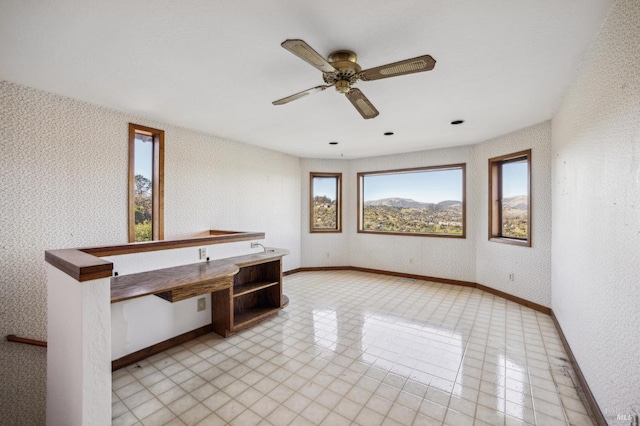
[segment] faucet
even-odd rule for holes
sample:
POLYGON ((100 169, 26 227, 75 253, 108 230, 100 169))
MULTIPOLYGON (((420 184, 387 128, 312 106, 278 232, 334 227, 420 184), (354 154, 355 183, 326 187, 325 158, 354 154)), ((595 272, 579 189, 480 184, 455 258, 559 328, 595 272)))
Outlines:
POLYGON ((263 248, 264 254, 268 253, 264 245, 259 243, 253 242, 251 244, 251 248, 257 248, 259 246, 263 248))

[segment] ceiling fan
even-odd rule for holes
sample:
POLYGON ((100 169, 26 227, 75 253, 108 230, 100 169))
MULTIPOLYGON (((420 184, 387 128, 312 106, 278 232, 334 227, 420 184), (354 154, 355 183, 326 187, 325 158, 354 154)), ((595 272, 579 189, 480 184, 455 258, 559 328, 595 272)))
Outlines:
POLYGON ((304 41, 299 39, 289 39, 283 42, 281 46, 321 71, 325 85, 321 85, 272 102, 275 105, 282 105, 314 93, 322 91, 333 86, 337 92, 344 94, 358 111, 365 120, 376 117, 379 113, 373 105, 359 89, 351 87, 359 81, 368 81, 433 70, 436 62, 429 54, 372 68, 362 71, 357 62, 357 57, 354 52, 347 50, 341 50, 333 52, 326 59, 319 54, 304 41))

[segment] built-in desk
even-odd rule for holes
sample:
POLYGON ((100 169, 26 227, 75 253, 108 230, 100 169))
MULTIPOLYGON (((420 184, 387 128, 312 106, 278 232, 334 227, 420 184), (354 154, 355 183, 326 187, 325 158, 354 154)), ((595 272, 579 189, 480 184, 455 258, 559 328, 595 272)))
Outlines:
POLYGON ((233 283, 233 276, 238 273, 239 269, 235 264, 225 261, 217 260, 190 264, 115 277, 111 277, 111 303, 119 302, 148 295, 155 295, 161 297, 170 302, 175 302, 199 295, 229 288, 233 283))
POLYGON ((173 267, 114 277, 111 278, 111 304, 143 296, 155 295, 171 302, 175 302, 200 295, 211 293, 212 307, 212 330, 224 337, 275 314, 288 303, 288 299, 282 293, 282 257, 290 253, 287 249, 267 249, 267 253, 258 253, 173 267))

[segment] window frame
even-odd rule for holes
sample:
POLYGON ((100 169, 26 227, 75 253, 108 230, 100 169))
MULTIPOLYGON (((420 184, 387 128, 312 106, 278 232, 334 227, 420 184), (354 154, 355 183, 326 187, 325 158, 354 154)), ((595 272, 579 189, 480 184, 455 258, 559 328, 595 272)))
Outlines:
POLYGON ((391 235, 398 236, 427 237, 466 239, 467 224, 466 203, 466 163, 458 163, 454 164, 420 167, 388 170, 364 172, 357 172, 357 179, 358 185, 357 192, 357 232, 365 234, 391 235), (428 171, 445 170, 451 170, 459 168, 462 172, 462 234, 417 233, 386 231, 375 231, 362 229, 364 220, 363 216, 364 212, 363 205, 363 189, 364 178, 368 175, 377 175, 407 173, 428 171))
POLYGON ((152 203, 153 208, 152 219, 152 241, 164 239, 164 131, 162 130, 131 123, 129 123, 129 134, 128 195, 128 238, 129 242, 135 242, 135 197, 134 193, 135 183, 135 133, 153 136, 153 170, 152 203))
POLYGON ((310 233, 342 233, 342 173, 326 172, 310 172, 310 187, 309 185, 310 193, 310 202, 309 206, 310 210, 309 215, 309 227, 310 233), (336 178, 336 228, 314 228, 314 177, 325 178, 336 178))
POLYGON ((521 151, 488 159, 489 171, 489 178, 488 235, 489 241, 506 244, 528 247, 532 247, 532 203, 531 180, 532 162, 531 149, 521 151), (504 164, 523 160, 527 160, 527 189, 528 193, 527 212, 527 239, 521 239, 506 237, 502 235, 502 166, 504 164))

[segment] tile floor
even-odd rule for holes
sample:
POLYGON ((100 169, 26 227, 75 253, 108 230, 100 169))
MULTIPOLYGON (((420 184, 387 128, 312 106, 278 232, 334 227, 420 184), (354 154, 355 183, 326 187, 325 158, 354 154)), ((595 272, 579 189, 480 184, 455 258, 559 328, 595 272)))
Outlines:
POLYGON ((363 425, 593 425, 577 393, 575 377, 550 317, 476 289, 355 272, 306 272, 285 277, 284 289, 291 302, 279 315, 224 340, 212 333, 113 373, 113 425, 363 425))

